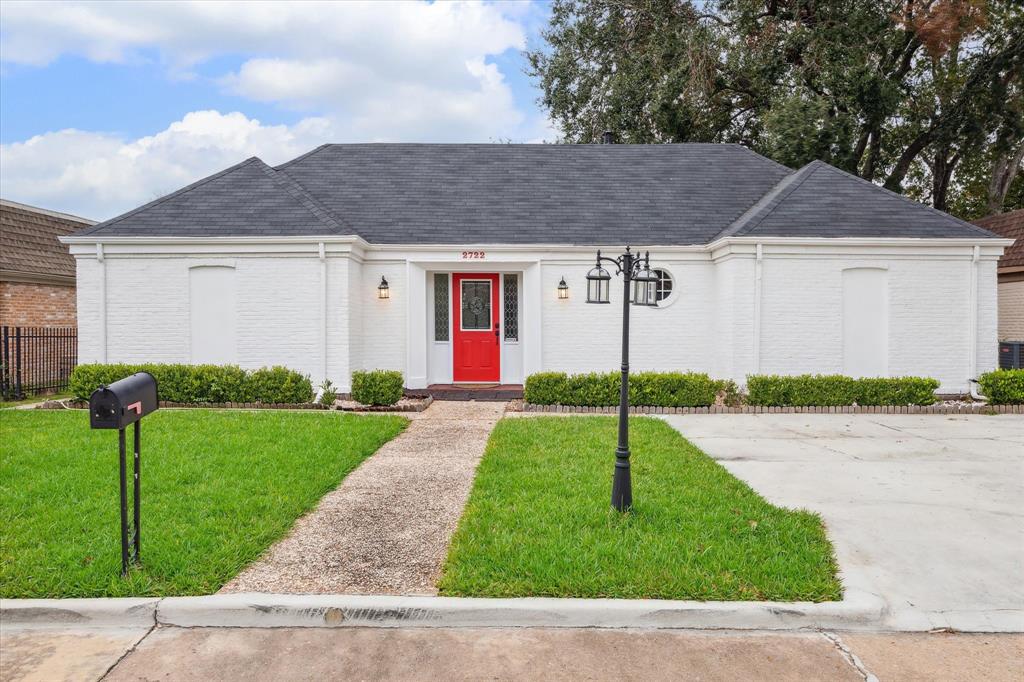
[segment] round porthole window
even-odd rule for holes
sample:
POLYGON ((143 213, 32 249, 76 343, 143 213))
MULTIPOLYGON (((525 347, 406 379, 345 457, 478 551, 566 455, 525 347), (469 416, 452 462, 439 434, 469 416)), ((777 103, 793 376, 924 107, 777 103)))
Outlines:
POLYGON ((675 288, 673 277, 669 271, 661 268, 653 268, 652 271, 657 279, 655 300, 660 304, 670 298, 675 288))

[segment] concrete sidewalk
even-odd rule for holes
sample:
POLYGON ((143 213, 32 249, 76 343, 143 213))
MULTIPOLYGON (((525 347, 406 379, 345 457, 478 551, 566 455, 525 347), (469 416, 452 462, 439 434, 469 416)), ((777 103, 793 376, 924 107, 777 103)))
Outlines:
POLYGON ((1024 635, 879 634, 820 632, 763 632, 501 628, 424 629, 190 628, 159 627, 141 631, 105 630, 5 630, 0 641, 0 680, 115 680, 309 680, 332 679, 397 680, 543 679, 548 680, 665 680, 676 679, 725 680, 896 680, 1017 681, 1024 678, 1024 635))
POLYGON ((774 504, 820 512, 835 547, 845 587, 880 596, 888 604, 884 627, 901 630, 1024 631, 1024 415, 823 415, 764 414, 665 416, 684 436, 774 504))
POLYGON ((505 402, 435 402, 424 411, 411 416, 412 421, 404 432, 386 444, 344 479, 339 487, 322 498, 315 510, 298 520, 287 536, 223 587, 221 592, 252 592, 330 594, 436 594, 435 584, 449 543, 471 489, 475 471, 493 427, 505 410, 505 402))

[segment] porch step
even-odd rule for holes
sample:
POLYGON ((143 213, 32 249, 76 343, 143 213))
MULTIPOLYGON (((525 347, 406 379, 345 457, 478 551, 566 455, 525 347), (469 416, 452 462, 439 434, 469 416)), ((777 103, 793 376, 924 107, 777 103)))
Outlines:
POLYGON ((519 384, 497 385, 478 385, 435 384, 427 386, 426 393, 436 400, 461 401, 473 400, 480 401, 504 401, 523 398, 523 386, 519 384))

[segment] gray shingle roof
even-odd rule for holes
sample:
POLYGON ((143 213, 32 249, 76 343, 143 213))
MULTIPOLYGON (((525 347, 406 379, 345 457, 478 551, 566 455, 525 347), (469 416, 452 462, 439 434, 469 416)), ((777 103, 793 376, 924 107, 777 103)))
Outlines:
POLYGON ((186 236, 285 236, 336 234, 351 234, 312 197, 289 178, 271 168, 258 158, 254 157, 120 216, 81 231, 75 235, 186 236))
POLYGON ((669 245, 704 244, 724 235, 789 236, 986 237, 989 233, 816 161, 796 172, 737 145, 697 144, 641 145, 348 144, 324 145, 273 170, 255 157, 124 215, 78 233, 82 235, 209 236, 359 235, 370 243, 487 244, 525 244, 529 243, 669 245))
POLYGON ((995 237, 986 230, 887 190, 820 161, 813 161, 783 180, 720 236, 857 237, 909 237, 916 238, 995 237))

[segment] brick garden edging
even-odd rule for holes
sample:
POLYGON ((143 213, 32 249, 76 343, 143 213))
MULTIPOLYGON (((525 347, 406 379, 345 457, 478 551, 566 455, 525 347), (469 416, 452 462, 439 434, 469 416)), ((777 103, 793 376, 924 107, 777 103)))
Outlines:
MULTIPOLYGON (((911 405, 905 406, 819 406, 795 407, 753 406, 749 405, 738 407, 715 406, 695 407, 660 407, 630 406, 629 414, 990 414, 1024 414, 1024 405, 1019 404, 1011 405, 964 404, 940 405, 924 406, 911 405)), ((541 413, 617 414, 618 406, 589 407, 585 406, 543 405, 523 403, 523 411, 541 413)))

